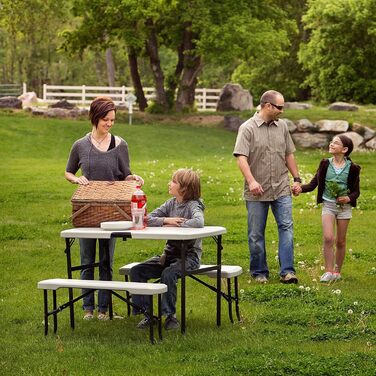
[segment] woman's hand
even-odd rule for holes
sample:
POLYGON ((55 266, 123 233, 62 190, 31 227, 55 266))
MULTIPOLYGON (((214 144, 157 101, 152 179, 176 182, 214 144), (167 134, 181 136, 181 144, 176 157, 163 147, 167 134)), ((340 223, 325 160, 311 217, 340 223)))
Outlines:
POLYGON ((76 177, 76 179, 74 183, 76 184, 83 185, 88 185, 89 183, 88 179, 84 176, 79 176, 81 177, 76 177))
POLYGON ((165 217, 163 223, 164 226, 169 226, 180 227, 182 223, 183 223, 187 220, 185 218, 177 217, 165 217))
POLYGON ((89 180, 84 176, 77 177, 72 173, 66 171, 65 174, 65 178, 70 182, 73 184, 87 185, 89 184, 89 180))
POLYGON ((350 202, 350 198, 347 196, 342 196, 337 198, 337 203, 341 204, 345 204, 350 202))
POLYGON ((126 181, 134 180, 138 182, 141 186, 144 185, 144 181, 143 178, 135 174, 131 174, 133 175, 128 175, 125 180, 126 181))

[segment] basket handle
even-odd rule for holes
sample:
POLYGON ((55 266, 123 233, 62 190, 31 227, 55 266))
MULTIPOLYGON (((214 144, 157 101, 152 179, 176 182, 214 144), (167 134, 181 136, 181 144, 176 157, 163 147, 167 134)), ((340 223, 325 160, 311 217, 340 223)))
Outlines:
POLYGON ((120 208, 117 204, 113 204, 113 206, 119 213, 125 217, 125 219, 129 220, 131 221, 132 219, 127 213, 120 208))
POLYGON ((92 205, 89 203, 87 204, 81 208, 71 215, 71 219, 73 220, 74 219, 83 212, 89 208, 92 205))

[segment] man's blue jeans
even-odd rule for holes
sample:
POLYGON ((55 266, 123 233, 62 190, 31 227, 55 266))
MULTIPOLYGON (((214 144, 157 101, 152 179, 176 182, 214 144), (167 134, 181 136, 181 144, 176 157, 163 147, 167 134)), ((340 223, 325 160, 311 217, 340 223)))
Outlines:
MULTIPOLYGON (((114 238, 108 240, 102 239, 98 239, 99 247, 99 260, 100 264, 99 269, 99 280, 112 280, 112 266, 116 239, 114 238), (109 247, 110 259, 108 263, 106 259, 106 242, 109 247), (110 266, 108 270, 107 264, 110 266)), ((95 262, 96 254, 96 247, 97 239, 79 239, 80 247, 81 265, 87 265, 95 262)), ((107 312, 110 296, 110 292, 107 290, 98 290, 98 310, 101 312, 107 312)), ((94 295, 94 291, 83 298, 83 310, 95 310, 94 295)), ((94 268, 88 268, 81 270, 81 280, 94 280, 94 268)), ((88 289, 82 289, 83 294, 84 293, 91 290, 88 289)))
MULTIPOLYGON (((168 256, 164 265, 160 265, 160 256, 155 256, 148 260, 133 267, 130 272, 131 281, 136 282, 146 282, 152 278, 160 278, 160 282, 166 284, 168 289, 167 292, 162 295, 161 307, 163 316, 168 316, 176 313, 177 287, 177 281, 180 276, 181 278, 181 269, 182 259, 172 256, 168 256)), ((133 314, 137 314, 142 313, 142 309, 148 310, 151 302, 151 296, 136 295, 132 295, 132 302, 140 308, 133 307, 133 314)), ((186 254, 185 267, 186 271, 191 271, 200 268, 200 262, 196 255, 186 254)))
POLYGON ((248 212, 248 239, 250 254, 250 272, 252 276, 263 275, 268 277, 269 273, 266 256, 265 241, 265 230, 269 208, 270 205, 278 227, 278 235, 279 239, 278 248, 278 253, 280 269, 280 275, 283 276, 290 272, 295 272, 294 266, 293 233, 292 206, 292 200, 291 196, 283 196, 274 201, 246 201, 246 205, 248 212))

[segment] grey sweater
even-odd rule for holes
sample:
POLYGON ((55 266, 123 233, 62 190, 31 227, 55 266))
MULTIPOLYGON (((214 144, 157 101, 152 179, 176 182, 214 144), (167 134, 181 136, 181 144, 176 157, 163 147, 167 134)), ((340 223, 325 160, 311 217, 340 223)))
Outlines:
POLYGON ((119 145, 112 149, 104 152, 97 149, 92 143, 90 137, 90 132, 88 134, 74 143, 71 149, 66 168, 66 171, 75 174, 80 168, 82 173, 88 180, 107 181, 119 181, 124 180, 130 173, 128 147, 127 143, 122 138, 119 145))
MULTIPOLYGON (((180 217, 188 219, 180 227, 190 227, 199 228, 204 227, 204 216, 203 212, 205 207, 201 200, 192 200, 181 203, 177 202, 176 198, 172 198, 153 211, 148 216, 148 226, 154 227, 163 226, 163 219, 166 217, 180 217)), ((194 240, 179 241, 177 240, 168 240, 165 247, 164 251, 166 255, 180 257, 180 253, 183 243, 185 243, 187 255, 194 253, 200 260, 202 253, 202 243, 201 239, 196 239, 194 240)))

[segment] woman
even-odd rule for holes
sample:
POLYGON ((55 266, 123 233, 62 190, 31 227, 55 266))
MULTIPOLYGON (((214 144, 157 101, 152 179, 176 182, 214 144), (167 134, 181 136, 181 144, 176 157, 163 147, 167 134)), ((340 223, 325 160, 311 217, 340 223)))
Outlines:
MULTIPOLYGON (((115 103, 108 97, 97 97, 90 105, 89 117, 92 125, 92 131, 74 143, 70 152, 64 177, 73 184, 88 185, 90 180, 105 181, 138 180, 142 186, 143 182, 142 178, 131 173, 129 163, 128 147, 126 142, 120 137, 112 135, 110 131, 114 123, 116 112, 115 103), (81 169, 82 176, 76 176, 78 169, 81 169)), ((108 273, 112 277, 112 266, 115 243, 115 238, 108 241, 99 239, 99 280, 107 280, 108 273), (105 262, 107 243, 110 251, 110 263, 105 262), (110 265, 110 271, 105 265, 110 265)), ((95 261, 97 239, 80 239, 80 249, 81 265, 93 264, 95 261)), ((100 290, 98 294, 98 319, 103 320, 109 319, 107 314, 110 292, 100 290)), ((93 318, 94 306, 94 290, 91 293, 83 298, 84 319, 88 320, 93 318)), ((94 280, 94 267, 81 270, 81 280, 94 280)), ((84 293, 91 290, 83 290, 84 293)))

